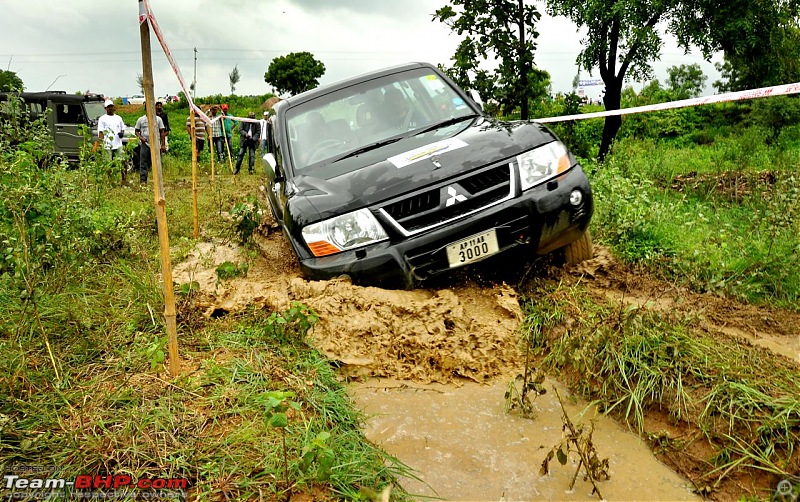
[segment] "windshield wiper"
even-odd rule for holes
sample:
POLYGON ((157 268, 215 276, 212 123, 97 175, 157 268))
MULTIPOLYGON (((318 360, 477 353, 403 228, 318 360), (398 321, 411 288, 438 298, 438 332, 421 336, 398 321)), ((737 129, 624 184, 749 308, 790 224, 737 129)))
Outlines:
POLYGON ((349 158, 353 157, 362 153, 376 149, 386 145, 394 143, 398 141, 405 136, 396 136, 391 138, 369 144, 347 153, 339 157, 337 157, 329 161, 329 163, 333 163, 349 158))
POLYGON ((436 123, 425 128, 421 130, 414 132, 413 136, 417 136, 431 131, 437 129, 457 123, 470 119, 478 117, 478 114, 471 114, 462 116, 458 117, 455 117, 436 123))

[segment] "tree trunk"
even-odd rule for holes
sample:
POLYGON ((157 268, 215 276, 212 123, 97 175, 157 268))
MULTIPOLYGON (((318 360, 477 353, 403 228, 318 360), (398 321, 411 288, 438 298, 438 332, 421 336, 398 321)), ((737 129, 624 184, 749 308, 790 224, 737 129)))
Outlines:
MULTIPOLYGON (((603 162, 621 126, 621 116, 608 116, 605 120, 600 148, 598 155, 598 161, 603 162)), ((622 79, 613 78, 611 82, 605 82, 606 86, 605 94, 603 98, 604 104, 607 111, 620 109, 621 103, 622 79)))
POLYGON ((529 87, 528 83, 529 75, 529 67, 525 53, 525 36, 524 7, 523 0, 519 0, 518 9, 518 22, 519 37, 517 53, 517 59, 520 65, 519 86, 521 93, 519 94, 522 98, 521 107, 521 120, 529 120, 529 87))

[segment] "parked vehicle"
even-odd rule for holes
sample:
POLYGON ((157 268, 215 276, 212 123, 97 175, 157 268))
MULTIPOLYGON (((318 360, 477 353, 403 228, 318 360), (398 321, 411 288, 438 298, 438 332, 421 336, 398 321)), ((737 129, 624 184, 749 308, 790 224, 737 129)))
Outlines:
MULTIPOLYGON (((81 128, 86 126, 91 132, 91 141, 96 141, 98 137, 97 130, 97 119, 106 112, 103 106, 104 99, 102 95, 86 95, 68 94, 62 91, 40 92, 0 93, 0 105, 16 97, 22 100, 22 104, 33 121, 43 117, 52 135, 54 154, 66 158, 71 162, 78 162, 80 153, 80 148, 85 139, 81 128)), ((125 145, 131 138, 135 137, 133 128, 127 126, 122 140, 125 145)))
POLYGON ((145 103, 146 99, 144 95, 142 94, 135 94, 127 98, 128 105, 129 104, 142 105, 145 103))
POLYGON ((533 122, 496 120, 484 114, 482 107, 438 69, 426 63, 412 63, 363 75, 294 96, 275 104, 269 153, 264 156, 269 205, 308 278, 326 279, 347 273, 355 282, 411 287, 433 276, 498 255, 521 245, 541 254, 563 247, 567 261, 573 264, 591 257, 592 250, 588 227, 592 213, 592 194, 587 176, 563 143, 547 127, 533 122))

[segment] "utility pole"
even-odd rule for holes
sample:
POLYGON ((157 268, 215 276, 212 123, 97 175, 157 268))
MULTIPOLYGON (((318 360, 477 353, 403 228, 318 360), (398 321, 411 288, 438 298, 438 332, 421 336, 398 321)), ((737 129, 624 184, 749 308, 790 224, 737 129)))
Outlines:
POLYGON ((196 77, 197 55, 197 49, 198 48, 194 47, 194 70, 192 88, 192 98, 194 99, 196 96, 196 77))

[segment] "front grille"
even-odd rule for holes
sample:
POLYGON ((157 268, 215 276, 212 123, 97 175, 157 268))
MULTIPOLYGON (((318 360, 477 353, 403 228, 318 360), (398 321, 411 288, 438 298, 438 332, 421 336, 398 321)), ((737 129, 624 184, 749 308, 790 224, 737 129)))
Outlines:
POLYGON ((442 224, 479 210, 511 197, 513 192, 510 164, 501 164, 477 173, 450 180, 435 187, 407 195, 401 199, 392 201, 380 209, 406 234, 413 234, 442 224), (463 196, 466 200, 456 200, 446 192, 448 187, 456 191, 459 197, 463 196), (448 199, 453 199, 448 207, 448 199))
POLYGON ((418 213, 430 210, 437 207, 440 203, 439 196, 439 190, 420 193, 388 205, 383 208, 392 218, 398 221, 418 213))

